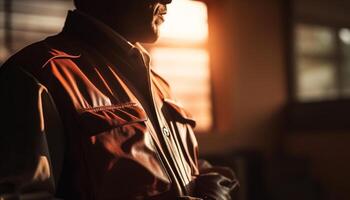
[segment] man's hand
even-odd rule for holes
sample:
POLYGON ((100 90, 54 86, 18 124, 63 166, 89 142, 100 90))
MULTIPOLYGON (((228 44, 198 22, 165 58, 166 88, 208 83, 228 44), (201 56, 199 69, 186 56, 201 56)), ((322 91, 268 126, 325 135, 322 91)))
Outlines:
POLYGON ((238 188, 239 184, 237 180, 235 179, 231 179, 216 172, 209 172, 211 173, 202 174, 198 176, 195 182, 196 186, 195 185, 195 190, 196 196, 204 199, 205 200, 231 200, 231 196, 230 193, 236 188, 238 188))
POLYGON ((231 192, 239 188, 239 183, 236 177, 234 171, 227 167, 219 167, 213 166, 208 162, 204 160, 200 160, 200 175, 196 177, 195 184, 195 192, 196 196, 201 198, 205 200, 231 200, 231 192))

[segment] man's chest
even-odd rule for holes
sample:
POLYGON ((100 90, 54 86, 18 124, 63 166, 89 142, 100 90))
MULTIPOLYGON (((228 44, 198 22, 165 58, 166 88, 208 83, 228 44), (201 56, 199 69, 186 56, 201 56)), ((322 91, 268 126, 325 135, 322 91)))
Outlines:
MULTIPOLYGON (((190 185, 193 176, 196 172, 196 160, 195 155, 196 143, 193 137, 190 118, 183 113, 181 109, 169 101, 169 96, 165 88, 161 88, 161 84, 157 83, 156 79, 150 71, 145 71, 133 74, 133 70, 125 70, 126 65, 115 65, 108 62, 98 62, 87 59, 82 62, 74 62, 70 60, 61 60, 57 63, 53 63, 51 67, 61 89, 74 109, 76 121, 68 126, 76 126, 74 130, 79 130, 79 136, 74 138, 82 138, 83 152, 86 156, 87 165, 93 166, 89 173, 94 181, 107 190, 108 186, 121 184, 119 179, 138 180, 139 185, 152 185, 155 181, 162 186, 160 188, 166 189, 171 183, 182 190, 187 190, 186 186, 190 185), (120 167, 127 167, 127 171, 120 170, 120 167)), ((73 113, 63 109, 63 113, 73 113)), ((139 191, 143 193, 147 191, 139 191)))

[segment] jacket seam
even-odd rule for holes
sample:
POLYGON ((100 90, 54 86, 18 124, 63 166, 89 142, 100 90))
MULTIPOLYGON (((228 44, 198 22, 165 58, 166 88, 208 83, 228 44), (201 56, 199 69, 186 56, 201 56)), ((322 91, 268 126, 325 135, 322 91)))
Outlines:
POLYGON ((57 55, 55 56, 54 56, 50 58, 43 64, 41 68, 45 68, 49 63, 50 62, 53 60, 60 58, 70 58, 70 59, 74 58, 78 58, 82 55, 72 56, 74 55, 57 55))
POLYGON ((122 109, 128 107, 135 107, 138 105, 134 102, 129 102, 129 103, 114 105, 101 106, 89 108, 86 108, 78 109, 78 112, 84 112, 89 111, 98 112, 108 110, 122 109))

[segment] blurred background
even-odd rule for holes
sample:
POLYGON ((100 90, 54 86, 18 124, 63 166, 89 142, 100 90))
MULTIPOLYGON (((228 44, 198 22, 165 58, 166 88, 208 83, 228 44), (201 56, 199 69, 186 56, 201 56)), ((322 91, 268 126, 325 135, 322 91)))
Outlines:
MULTIPOLYGON (((207 0, 201 1, 181 0, 172 0, 160 40, 154 45, 145 44, 151 55, 153 67, 170 82, 178 99, 198 120, 197 135, 200 145, 200 155, 216 164, 228 165, 234 168, 241 182, 241 189, 235 198, 239 200, 346 200, 350 199, 350 104, 350 1, 342 0, 207 0)), ((68 10, 73 8, 71 0, 0 0, 0 65, 11 55, 25 46, 60 31, 62 27, 68 10)))

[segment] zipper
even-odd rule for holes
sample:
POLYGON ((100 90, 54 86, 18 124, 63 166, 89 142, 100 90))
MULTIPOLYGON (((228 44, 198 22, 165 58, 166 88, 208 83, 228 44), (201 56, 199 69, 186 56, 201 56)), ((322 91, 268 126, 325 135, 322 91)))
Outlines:
MULTIPOLYGON (((171 117, 169 112, 167 108, 165 111, 165 115, 166 116, 162 115, 161 117, 163 121, 164 124, 166 124, 168 129, 173 131, 172 132, 171 139, 168 139, 170 143, 174 145, 175 150, 177 150, 177 155, 179 158, 179 162, 176 162, 178 167, 181 168, 186 169, 185 159, 186 160, 184 153, 185 152, 183 144, 179 142, 179 138, 181 138, 177 130, 174 126, 175 126, 173 122, 170 121, 169 124, 167 121, 165 116, 172 118, 171 117), (171 130, 170 128, 171 126, 171 130)), ((186 172, 184 173, 180 173, 182 181, 183 181, 184 191, 186 191, 186 194, 191 194, 191 189, 188 189, 188 185, 191 181, 191 176, 188 175, 186 170, 186 172)), ((154 84, 155 88, 161 92, 161 91, 160 87, 156 84, 154 84)), ((161 101, 165 102, 164 101, 164 96, 161 96, 161 101)))
MULTIPOLYGON (((159 140, 162 144, 158 145, 154 144, 154 138, 153 138, 152 142, 156 149, 156 153, 162 166, 163 166, 169 178, 173 184, 172 185, 173 189, 175 189, 177 193, 182 197, 184 189, 185 188, 184 183, 180 183, 179 179, 181 179, 175 167, 175 162, 170 163, 172 159, 169 149, 164 138, 163 140, 164 141, 159 140), (160 154, 162 146, 165 146, 164 155, 160 154), (166 153, 167 154, 170 159, 167 159, 166 153)), ((145 63, 143 59, 140 59, 144 65, 147 72, 147 80, 149 87, 147 87, 149 95, 148 96, 152 102, 149 102, 153 105, 150 105, 150 114, 154 113, 157 120, 153 126, 152 119, 150 122, 157 133, 157 128, 160 132, 162 137, 164 137, 162 133, 162 128, 159 123, 159 115, 157 107, 156 107, 152 91, 152 87, 150 75, 150 69, 145 63)), ((120 72, 116 75, 121 77, 123 81, 127 83, 127 88, 129 88, 138 101, 143 105, 148 105, 145 104, 144 95, 141 95, 138 91, 134 86, 116 67, 113 67, 114 70, 110 69, 113 74, 115 70, 120 72)), ((124 64, 128 65, 131 67, 129 63, 124 61, 124 64)), ((155 135, 159 138, 156 132, 155 135)), ((111 65, 114 66, 116 65, 111 65)))
MULTIPOLYGON (((170 148, 167 144, 167 143, 171 143, 171 141, 165 141, 171 139, 167 137, 164 137, 163 133, 163 129, 164 127, 170 131, 169 127, 164 118, 160 113, 161 112, 157 109, 156 100, 154 99, 153 92, 153 85, 151 81, 152 81, 150 76, 151 74, 151 70, 149 66, 145 62, 143 58, 142 60, 143 64, 146 66, 147 72, 148 85, 149 93, 151 97, 153 105, 153 107, 156 112, 157 117, 158 121, 157 125, 159 126, 161 132, 164 139, 164 142, 168 151, 168 155, 172 158, 176 155, 170 153, 170 148), (162 121, 163 127, 160 126, 160 121, 162 121)), ((180 169, 179 163, 177 163, 172 159, 171 160, 176 174, 177 180, 178 183, 181 180, 179 191, 180 189, 179 194, 182 195, 188 195, 189 193, 188 189, 185 182, 184 178, 188 178, 183 176, 177 169, 178 168, 180 169)), ((183 161, 180 155, 179 155, 179 160, 180 158, 182 163, 183 161)), ((175 143, 175 147, 178 150, 178 147, 175 143)), ((179 154, 182 152, 178 151, 179 154)))
MULTIPOLYGON (((161 134, 164 139, 164 141, 167 151, 169 151, 168 154, 171 158, 175 157, 171 155, 170 150, 170 149, 167 144, 169 142, 165 141, 169 139, 169 138, 164 137, 163 130, 163 126, 162 128, 159 122, 162 121, 164 127, 165 126, 170 132, 170 130, 166 123, 164 123, 164 121, 160 114, 158 109, 157 108, 156 102, 153 95, 153 86, 151 81, 150 72, 150 68, 146 65, 144 66, 147 66, 147 76, 149 88, 149 93, 152 100, 154 110, 155 110, 158 123, 157 124, 161 134)), ((175 167, 178 166, 174 161, 174 159, 171 159, 173 167, 169 166, 172 168, 174 168, 174 170, 173 170, 175 174, 177 185, 178 183, 178 188, 177 188, 180 195, 181 196, 186 194, 187 192, 187 190, 183 180, 182 180, 182 176, 175 167), (181 182, 178 181, 180 181, 181 179, 181 182)))
MULTIPOLYGON (((150 60, 148 60, 148 65, 145 61, 144 55, 142 53, 138 48, 135 48, 138 58, 141 62, 147 71, 146 75, 148 84, 148 97, 150 97, 151 103, 153 107, 152 107, 155 112, 156 116, 155 116, 157 120, 156 120, 155 124, 160 132, 161 135, 163 139, 165 148, 164 149, 165 153, 168 154, 168 158, 174 158, 174 153, 171 153, 170 148, 167 144, 168 137, 164 136, 163 132, 163 128, 166 126, 167 130, 170 131, 169 126, 168 128, 167 123, 164 122, 164 119, 160 113, 157 106, 153 91, 154 91, 152 82, 151 77, 150 60)), ((169 164, 170 171, 174 173, 174 182, 177 186, 177 190, 179 195, 181 196, 188 193, 186 187, 185 181, 182 179, 182 175, 180 173, 177 169, 180 168, 177 163, 173 159, 169 159, 169 164)), ((165 158, 166 162, 168 159, 165 158)))

